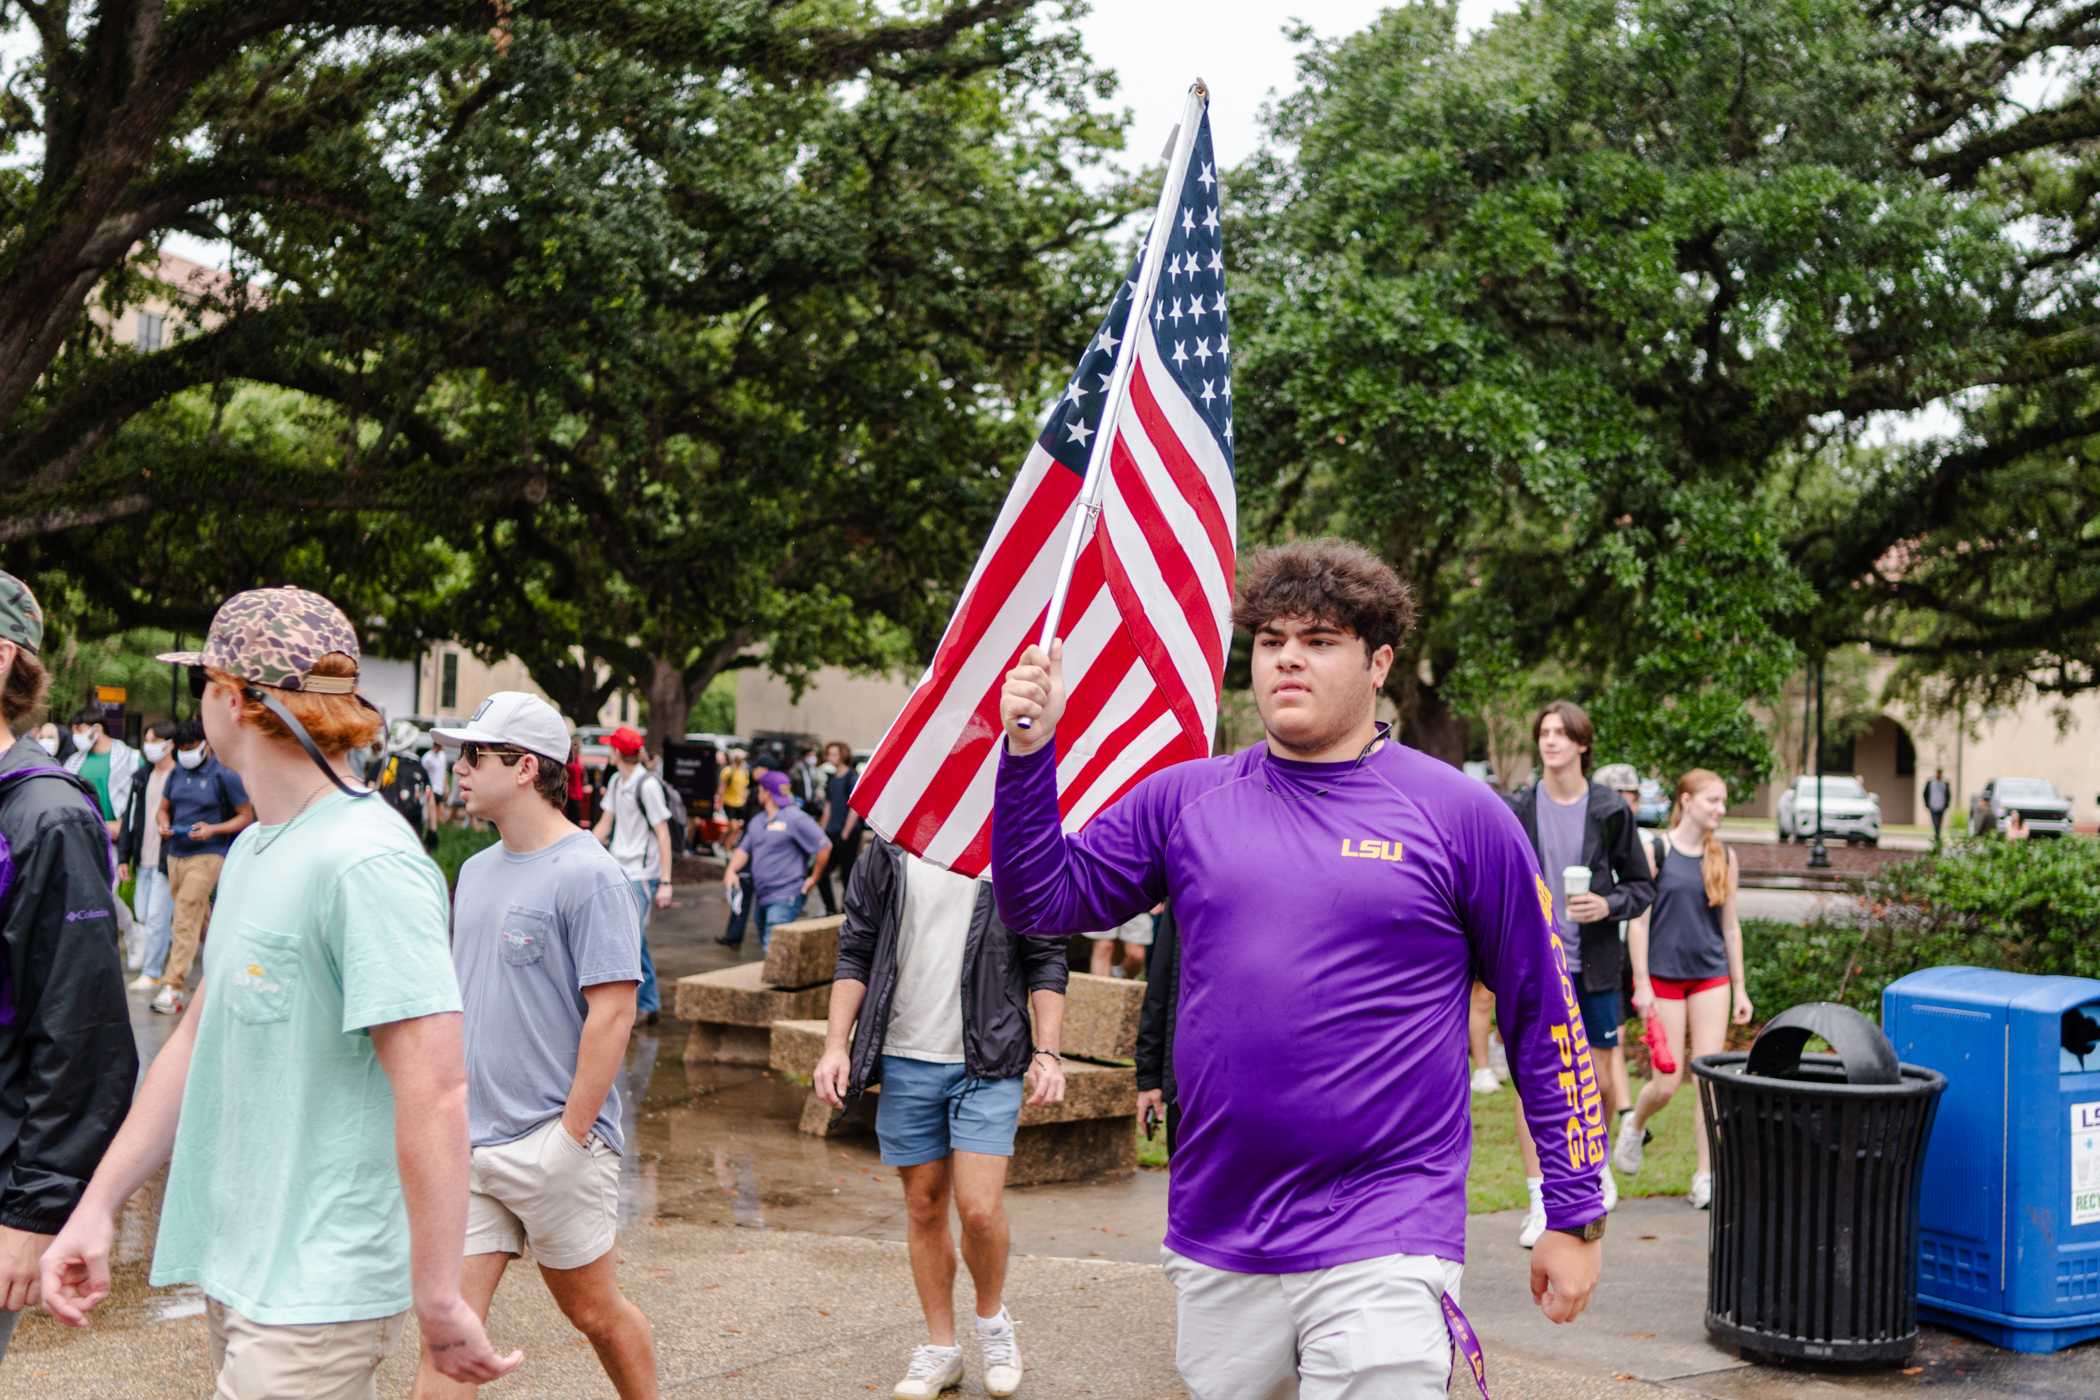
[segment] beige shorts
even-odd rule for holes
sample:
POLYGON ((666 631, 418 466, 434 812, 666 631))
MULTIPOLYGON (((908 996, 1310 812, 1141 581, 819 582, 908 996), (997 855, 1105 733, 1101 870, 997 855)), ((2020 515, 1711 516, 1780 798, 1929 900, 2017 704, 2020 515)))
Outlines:
POLYGON ((572 1270, 594 1262, 612 1249, 616 1236, 620 1156, 593 1132, 586 1146, 578 1146, 557 1117, 513 1142, 472 1149, 465 1253, 522 1254, 527 1244, 541 1266, 572 1270))
POLYGON ((376 1400, 376 1371, 400 1341, 408 1313, 355 1322, 296 1325, 260 1325, 214 1299, 206 1299, 211 1364, 215 1374, 214 1400, 272 1400, 295 1395, 305 1400, 376 1400))

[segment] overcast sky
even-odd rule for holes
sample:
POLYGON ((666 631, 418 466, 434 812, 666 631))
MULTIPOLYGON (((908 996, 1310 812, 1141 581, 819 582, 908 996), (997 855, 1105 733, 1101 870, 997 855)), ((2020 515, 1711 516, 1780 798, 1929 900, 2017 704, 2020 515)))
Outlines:
MULTIPOLYGON (((1213 139, 1220 165, 1236 165, 1252 154, 1259 137, 1259 112, 1271 93, 1295 88, 1297 48, 1285 40, 1283 30, 1292 19, 1305 21, 1324 38, 1360 31, 1389 6, 1389 0, 1141 0, 1096 0, 1096 10, 1081 24, 1087 49, 1097 62, 1119 74, 1118 102, 1134 114, 1125 155, 1132 168, 1155 162, 1181 112, 1188 85, 1200 75, 1210 86, 1213 139)), ((1470 28, 1485 22, 1498 12, 1515 8, 1517 0, 1460 0, 1461 21, 1470 28)))

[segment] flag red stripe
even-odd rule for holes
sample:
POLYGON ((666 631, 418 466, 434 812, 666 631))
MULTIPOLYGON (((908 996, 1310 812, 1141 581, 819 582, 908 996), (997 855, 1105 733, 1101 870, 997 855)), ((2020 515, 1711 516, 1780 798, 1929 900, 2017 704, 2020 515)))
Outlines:
MULTIPOLYGON (((937 830, 968 788, 984 762, 988 749, 1002 734, 998 711, 1005 675, 1018 662, 1020 653, 1037 640, 1040 632, 1040 615, 1020 645, 1016 646, 992 684, 980 698, 971 719, 930 778, 899 830, 920 831, 929 817, 934 818, 931 830, 937 830)), ((1095 548, 1084 549, 1075 571, 1064 615, 1067 627, 1075 623, 1102 587, 1102 571, 1095 548)), ((1096 667, 1087 667, 1090 676, 1096 667)))
POLYGON ((944 635, 926 679, 913 692, 856 785, 849 805, 864 816, 871 812, 904 756, 910 751, 938 703, 1011 594, 1046 547, 1078 496, 1079 480, 1071 472, 1052 464, 1004 538, 991 547, 995 552, 964 605, 944 635))
POLYGON ((1156 690, 1141 701, 1133 715, 1102 741, 1092 759, 1069 782, 1062 785, 1059 795, 1060 817, 1067 816, 1105 770, 1111 766, 1133 740, 1170 709, 1164 694, 1156 690))
POLYGON ((1142 356, 1133 367, 1128 400, 1160 460, 1200 520, 1228 585, 1235 576, 1235 552, 1231 530, 1205 473, 1191 457, 1155 397, 1146 377, 1142 356))
POLYGON ((1131 519, 1142 534, 1158 570, 1186 619, 1188 633, 1201 651, 1215 686, 1222 675, 1223 645, 1212 603, 1181 541, 1165 517, 1123 435, 1119 434, 1112 445, 1111 466, 1117 486, 1131 519))

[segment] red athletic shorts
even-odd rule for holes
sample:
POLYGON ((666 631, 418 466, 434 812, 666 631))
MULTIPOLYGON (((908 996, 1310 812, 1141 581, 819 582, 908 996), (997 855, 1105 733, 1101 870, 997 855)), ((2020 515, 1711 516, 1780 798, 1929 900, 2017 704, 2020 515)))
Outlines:
POLYGON ((1651 984, 1657 999, 1684 1000, 1693 994, 1729 985, 1729 977, 1723 976, 1692 980, 1682 980, 1651 976, 1651 984))

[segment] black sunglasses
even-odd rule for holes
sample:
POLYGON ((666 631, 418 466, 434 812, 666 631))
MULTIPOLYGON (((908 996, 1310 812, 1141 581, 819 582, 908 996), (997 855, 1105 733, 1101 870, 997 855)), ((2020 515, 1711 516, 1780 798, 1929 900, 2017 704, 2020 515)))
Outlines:
POLYGON ((475 741, 464 741, 460 747, 460 757, 469 768, 477 767, 482 755, 494 756, 506 767, 515 766, 525 755, 524 751, 511 748, 500 748, 475 741))

